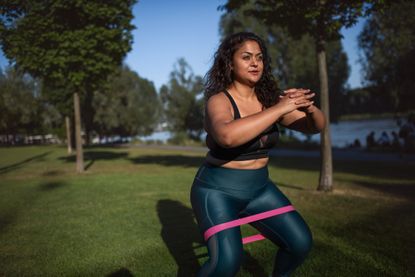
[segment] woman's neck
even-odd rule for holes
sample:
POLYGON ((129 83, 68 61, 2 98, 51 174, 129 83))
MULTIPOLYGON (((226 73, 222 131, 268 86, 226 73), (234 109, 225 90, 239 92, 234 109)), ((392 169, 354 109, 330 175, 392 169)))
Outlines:
POLYGON ((241 83, 237 81, 233 81, 229 88, 238 98, 245 100, 249 100, 253 98, 256 98, 255 89, 255 87, 251 87, 241 83))

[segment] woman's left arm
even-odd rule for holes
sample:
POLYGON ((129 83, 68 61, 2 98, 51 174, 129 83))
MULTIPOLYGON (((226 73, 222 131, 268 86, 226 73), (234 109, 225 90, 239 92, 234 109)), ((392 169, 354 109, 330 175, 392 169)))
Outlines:
MULTIPOLYGON (((288 128, 305 133, 310 134, 315 134, 320 132, 324 129, 326 122, 325 118, 321 110, 313 105, 304 108, 300 110, 295 110, 287 114, 281 119, 279 123, 288 128)), ((308 93, 307 91, 301 90, 296 90, 295 93, 301 92, 304 93, 308 93)))

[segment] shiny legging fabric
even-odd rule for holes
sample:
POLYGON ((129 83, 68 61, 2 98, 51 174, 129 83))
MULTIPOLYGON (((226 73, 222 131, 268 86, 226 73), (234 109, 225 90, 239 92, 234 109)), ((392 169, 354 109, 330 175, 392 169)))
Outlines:
MULTIPOLYGON (((269 179, 267 167, 256 169, 231 169, 205 164, 197 172, 191 191, 191 203, 202 234, 210 227, 246 216, 252 215, 292 204, 287 198, 269 179)), ((263 235, 279 247, 274 262, 273 276, 289 276, 291 272, 303 262, 312 245, 312 235, 306 223, 297 211, 292 211, 287 213, 250 223, 263 235)), ((234 276, 239 270, 243 256, 243 248, 240 227, 234 227, 217 233, 208 239, 207 243, 209 258, 199 271, 198 276, 234 276)))

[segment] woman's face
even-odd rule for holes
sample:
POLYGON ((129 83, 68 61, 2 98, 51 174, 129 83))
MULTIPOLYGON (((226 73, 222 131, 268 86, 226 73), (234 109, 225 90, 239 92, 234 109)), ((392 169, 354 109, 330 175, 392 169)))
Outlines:
POLYGON ((260 79, 262 75, 263 71, 263 56, 259 44, 255 41, 249 40, 244 42, 238 50, 234 53, 232 61, 232 66, 233 78, 238 81, 250 85, 255 85, 260 79))

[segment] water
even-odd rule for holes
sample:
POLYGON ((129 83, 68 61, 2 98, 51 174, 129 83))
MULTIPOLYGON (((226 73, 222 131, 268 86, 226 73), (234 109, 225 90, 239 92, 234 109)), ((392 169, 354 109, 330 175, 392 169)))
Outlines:
MULTIPOLYGON (((331 138, 333 147, 346 147, 354 142, 355 138, 359 140, 362 146, 366 146, 366 137, 371 131, 375 131, 375 140, 379 139, 380 135, 384 130, 388 134, 390 139, 392 139, 391 132, 394 131, 398 133, 399 127, 394 119, 390 118, 391 119, 376 119, 370 120, 348 121, 342 121, 338 123, 331 123, 330 128, 331 138)), ((144 140, 159 140, 165 142, 171 137, 170 133, 166 131, 152 133, 154 134, 150 136, 140 138, 144 140)), ((292 131, 293 136, 301 140, 306 140, 307 136, 299 132, 292 131)), ((320 135, 311 135, 311 141, 320 142, 320 135)))
MULTIPOLYGON (((388 135, 391 140, 392 138, 391 132, 394 131, 398 133, 399 127, 394 119, 390 118, 391 119, 380 119, 352 121, 342 121, 338 123, 330 123, 330 135, 331 133, 332 146, 337 147, 346 147, 354 142, 355 138, 359 140, 362 146, 366 146, 366 137, 370 132, 375 131, 375 140, 379 140, 381 133, 385 131, 388 135)), ((304 134, 297 132, 293 132, 294 136, 302 140, 306 140, 306 136, 304 134)), ((320 134, 311 136, 311 140, 316 142, 320 142, 320 134)))

